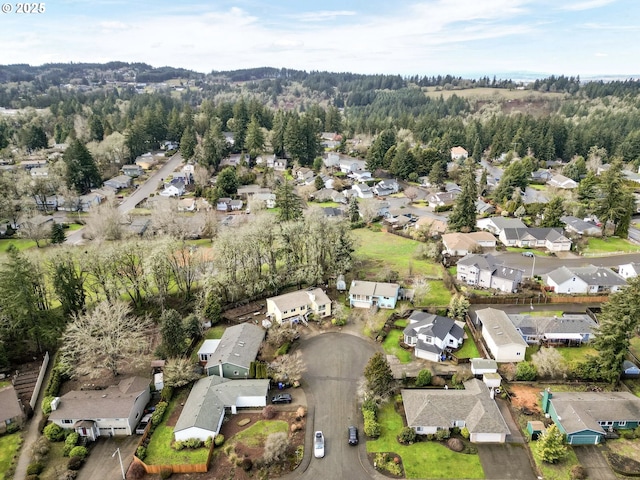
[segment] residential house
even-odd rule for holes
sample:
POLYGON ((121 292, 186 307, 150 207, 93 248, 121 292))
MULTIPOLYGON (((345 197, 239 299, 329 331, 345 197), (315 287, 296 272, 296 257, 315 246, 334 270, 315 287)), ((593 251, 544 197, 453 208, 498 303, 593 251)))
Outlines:
POLYGON ((134 376, 123 379, 119 383, 100 390, 73 390, 60 397, 56 397, 52 403, 52 411, 49 417, 50 421, 65 429, 73 429, 81 436, 93 441, 102 436, 132 435, 143 414, 145 408, 151 397, 149 383, 149 379, 134 376))
POLYGON ((334 178, 332 176, 324 174, 319 175, 323 182, 324 188, 329 189, 333 189, 334 182, 334 178))
POLYGON ((39 228, 54 223, 54 218, 51 216, 40 215, 36 215, 27 219, 26 219, 17 226, 22 229, 39 228))
POLYGON ((565 224, 565 230, 568 232, 583 236, 593 236, 598 237, 602 236, 602 228, 594 223, 590 221, 583 220, 573 216, 563 216, 559 219, 565 224))
POLYGON ((379 199, 376 199, 371 202, 372 207, 375 212, 377 217, 385 217, 389 216, 390 212, 390 205, 388 201, 379 199))
POLYGON ((103 182, 103 185, 112 188, 117 191, 123 189, 130 187, 132 183, 132 178, 127 175, 120 175, 103 182))
POLYGON ((261 408, 266 406, 270 383, 269 379, 258 379, 232 380, 215 376, 211 376, 199 380, 195 383, 191 390, 173 430, 176 441, 183 441, 193 438, 205 441, 210 437, 215 437, 219 432, 227 410, 236 415, 239 408, 261 408))
POLYGON ((38 196, 34 196, 33 198, 35 202, 36 206, 38 210, 47 211, 53 211, 57 210, 60 205, 60 198, 56 195, 52 195, 44 198, 38 196))
POLYGON ((478 199, 475 203, 476 209, 476 213, 479 215, 489 215, 495 213, 496 210, 494 206, 480 199, 478 199))
POLYGON ((504 443, 510 432, 488 386, 480 380, 474 378, 464 382, 464 389, 402 389, 401 393, 405 412, 407 425, 420 435, 435 434, 440 430, 449 430, 455 427, 468 429, 470 435, 469 440, 474 443, 504 443))
POLYGON ((365 281, 357 280, 353 280, 350 287, 349 296, 350 306, 353 308, 368 308, 375 306, 382 308, 395 308, 400 292, 400 286, 395 283, 388 283, 365 281))
POLYGON ((640 398, 629 392, 552 392, 549 388, 543 392, 542 405, 543 414, 548 414, 562 434, 566 435, 566 442, 571 445, 599 444, 603 442, 608 432, 614 430, 631 430, 637 428, 640 424, 640 398))
POLYGON ((286 170, 287 170, 288 164, 288 160, 285 158, 275 158, 273 162, 273 167, 272 167, 274 171, 278 171, 282 172, 286 170))
POLYGON ((185 192, 185 187, 183 182, 179 181, 177 182, 173 182, 165 185, 164 190, 159 193, 160 196, 167 197, 177 197, 182 196, 185 192))
POLYGON ((143 216, 132 216, 130 222, 126 226, 128 232, 132 235, 143 236, 151 223, 151 219, 143 216))
POLYGON ((309 314, 313 314, 319 318, 323 318, 331 315, 331 301, 324 291, 318 287, 306 290, 301 290, 273 297, 267 299, 267 316, 281 324, 283 321, 296 322, 302 318, 306 319, 309 314))
POLYGON ((456 147, 451 148, 450 155, 452 160, 456 161, 457 160, 463 160, 467 158, 468 158, 468 151, 462 147, 458 146, 454 146, 456 147))
POLYGON ((574 189, 578 186, 577 182, 563 175, 559 174, 555 174, 548 180, 547 184, 550 186, 562 189, 574 189))
POLYGON ((333 201, 337 203, 347 204, 346 197, 342 193, 332 189, 333 188, 324 188, 312 193, 311 196, 315 201, 322 202, 333 201))
POLYGON ((310 168, 304 167, 299 167, 296 172, 296 177, 298 181, 307 185, 313 182, 315 176, 314 172, 310 168))
POLYGON ((5 433, 10 428, 21 427, 25 419, 23 407, 17 395, 14 386, 10 384, 0 388, 0 434, 5 433))
POLYGON ((207 364, 211 358, 215 353, 220 343, 220 339, 205 339, 197 352, 198 361, 203 367, 207 364))
POLYGON ((542 182, 546 183, 547 182, 553 177, 553 175, 549 169, 542 169, 531 173, 531 176, 533 181, 542 182))
POLYGON ((356 170, 351 172, 348 176, 353 179, 357 182, 366 182, 373 179, 372 178, 371 172, 370 172, 366 170, 356 170))
POLYGON ((398 229, 405 228, 409 224, 411 220, 409 216, 403 215, 396 215, 390 214, 384 217, 383 223, 384 223, 390 226, 394 229, 398 229))
POLYGON ((253 195, 253 200, 256 201, 263 202, 266 209, 270 209, 271 208, 275 208, 276 202, 276 197, 274 193, 268 193, 260 192, 253 195))
POLYGON ((491 359, 477 358, 471 358, 470 363, 471 373, 475 376, 479 376, 493 373, 497 373, 498 367, 497 362, 491 359))
POLYGON ((612 293, 617 291, 627 284, 626 279, 609 268, 590 265, 583 267, 571 267, 562 266, 548 273, 546 277, 546 284, 551 287, 555 293, 568 294, 573 294, 612 293))
POLYGON ((237 211, 241 210, 244 204, 242 200, 238 199, 235 199, 228 203, 231 210, 232 211, 237 211))
POLYGON ((191 212, 195 211, 196 207, 196 199, 194 198, 187 198, 179 200, 177 209, 181 212, 191 212))
POLYGON ((214 353, 210 356, 205 368, 207 375, 215 375, 226 378, 239 379, 244 379, 248 378, 250 364, 255 361, 257 355, 265 335, 265 331, 260 327, 252 323, 242 323, 226 329, 214 353))
POLYGON ((176 150, 180 147, 179 146, 178 142, 170 141, 164 141, 161 145, 160 149, 167 151, 176 150))
POLYGON ((463 328, 453 320, 449 318, 436 315, 421 311, 414 311, 408 319, 409 323, 403 332, 403 340, 405 344, 414 347, 414 355, 418 358, 422 358, 434 362, 438 362, 446 356, 446 349, 457 349, 462 346, 464 336, 464 332, 463 328))
POLYGON ((145 172, 144 171, 140 165, 134 164, 128 164, 123 166, 121 169, 122 174, 125 175, 132 177, 137 177, 143 174, 145 172))
POLYGON ((640 369, 637 365, 632 362, 628 360, 624 360, 623 362, 622 369, 622 374, 625 376, 632 377, 636 377, 640 376, 640 369))
POLYGON ((39 168, 45 168, 47 165, 47 160, 24 160, 19 163, 20 167, 28 171, 31 171, 32 169, 39 168))
POLYGON ((356 184, 352 186, 352 195, 356 195, 360 198, 366 199, 369 198, 373 198, 373 190, 365 184, 356 184))
POLYGON ((448 192, 455 192, 459 194, 462 193, 462 188, 457 184, 453 182, 446 182, 445 185, 445 191, 448 192))
POLYGON ((49 173, 49 172, 48 166, 43 167, 31 168, 30 173, 31 177, 40 178, 44 178, 48 177, 49 173))
POLYGON ((626 169, 625 169, 621 171, 626 180, 631 181, 636 183, 640 183, 640 173, 631 171, 626 169))
POLYGON ((335 218, 343 218, 345 214, 344 210, 338 208, 332 207, 323 207, 322 209, 323 213, 326 217, 335 218))
POLYGON ((468 254, 457 262, 457 280, 468 285, 484 288, 490 288, 511 293, 516 291, 524 275, 524 271, 518 268, 505 266, 501 263, 491 254, 468 254))
POLYGON ((430 207, 434 208, 448 206, 452 206, 455 202, 456 199, 459 194, 456 190, 451 192, 437 192, 428 196, 428 203, 430 207))
MULTIPOLYGON (((105 199, 105 195, 95 191, 89 193, 78 197, 79 210, 83 212, 88 212, 92 207, 100 205, 105 199)), ((77 209, 72 211, 78 211, 77 209)))
POLYGON ((528 344, 541 344, 565 346, 578 346, 591 340, 598 326, 595 320, 586 314, 565 314, 561 316, 535 316, 524 314, 509 314, 508 316, 517 330, 528 344))
POLYGON ((455 233, 443 234, 442 239, 443 245, 447 254, 453 256, 464 256, 470 253, 480 252, 482 248, 495 248, 496 244, 496 240, 495 236, 488 232, 484 231, 479 232, 463 233, 455 233))
POLYGON ((416 221, 414 225, 416 229, 423 229, 427 230, 430 236, 435 236, 444 234, 447 229, 447 222, 445 218, 436 218, 428 216, 423 216, 416 221))
POLYGON ((562 229, 556 228, 533 228, 506 228, 501 231, 498 238, 506 246, 510 246, 522 248, 545 248, 551 252, 569 251, 571 248, 572 241, 563 234, 562 229))
POLYGON ((356 171, 362 170, 366 170, 366 162, 363 160, 359 160, 354 158, 341 156, 338 164, 340 171, 344 173, 349 174, 356 171))
POLYGON ((176 171, 172 173, 171 184, 176 184, 177 182, 181 182, 185 187, 191 183, 192 183, 192 178, 189 172, 183 171, 176 171))
POLYGON ((632 262, 632 263, 620 265, 618 268, 619 275, 626 279, 635 277, 640 274, 640 263, 632 262))
POLYGON ((386 179, 388 180, 382 180, 376 184, 373 188, 375 195, 380 196, 386 196, 394 194, 399 191, 399 186, 397 182, 398 181, 386 179))
POLYGON ((496 361, 500 363, 507 362, 519 362, 525 360, 525 352, 528 345, 517 330, 510 319, 504 311, 492 308, 487 308, 476 311, 475 324, 481 327, 481 334, 491 354, 496 361))
POLYGON ((216 209, 218 211, 224 211, 222 212, 230 211, 231 207, 231 203, 232 199, 227 197, 222 197, 217 200, 216 209))
POLYGON ((527 228, 525 224, 518 218, 514 218, 497 216, 478 219, 476 225, 478 229, 489 231, 495 235, 499 235, 505 228, 527 228))
POLYGON ((323 158, 323 163, 325 167, 329 169, 334 167, 339 168, 340 160, 340 155, 337 153, 328 153, 326 158, 323 158))
POLYGON ((155 166, 158 162, 158 159, 152 153, 148 152, 138 157, 134 162, 134 164, 139 166, 143 170, 149 170, 155 166))

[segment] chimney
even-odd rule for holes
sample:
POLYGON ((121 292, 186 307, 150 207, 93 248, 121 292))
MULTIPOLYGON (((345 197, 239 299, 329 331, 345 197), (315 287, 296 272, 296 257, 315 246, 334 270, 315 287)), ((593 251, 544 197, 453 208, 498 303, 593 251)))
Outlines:
POLYGON ((51 410, 54 411, 56 410, 60 403, 60 397, 55 397, 51 402, 51 410))

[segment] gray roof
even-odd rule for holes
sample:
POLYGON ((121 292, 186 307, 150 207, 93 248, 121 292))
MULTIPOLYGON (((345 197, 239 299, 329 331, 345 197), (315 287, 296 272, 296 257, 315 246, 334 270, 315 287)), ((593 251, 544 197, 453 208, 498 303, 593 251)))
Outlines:
POLYGON ((13 385, 10 385, 0 388, 0 423, 15 417, 19 417, 23 415, 21 405, 13 385))
POLYGON ((480 270, 491 271, 493 276, 510 280, 520 280, 524 274, 524 270, 512 267, 505 266, 501 263, 491 254, 468 254, 457 262, 457 265, 470 266, 475 266, 480 270))
POLYGON ((226 407, 234 406, 238 397, 261 396, 266 397, 269 390, 269 379, 231 380, 216 376, 210 376, 197 381, 194 385, 184 406, 174 429, 176 432, 193 427, 202 428, 216 434, 226 407))
POLYGON ((563 241, 570 241, 563 234, 561 228, 505 228, 504 231, 505 238, 508 240, 521 240, 528 236, 530 236, 538 240, 547 240, 551 242, 563 241))
POLYGON ((349 295, 379 296, 391 298, 392 297, 397 297, 400 287, 397 283, 387 283, 353 280, 349 291, 349 295))
POLYGON ((593 230, 597 232, 601 232, 603 230, 592 222, 588 222, 573 216, 563 216, 559 218, 567 227, 571 227, 575 231, 581 234, 586 231, 593 230))
POLYGON ((495 208, 494 206, 479 199, 475 201, 476 212, 479 213, 490 213, 495 212, 495 208))
POLYGON ((331 303, 331 301, 324 291, 318 287, 314 289, 304 290, 300 290, 269 298, 281 312, 288 311, 292 309, 311 304, 313 296, 315 304, 322 305, 326 305, 331 303))
POLYGON ((482 324, 483 331, 492 338, 497 346, 513 344, 518 344, 526 347, 527 344, 504 311, 492 308, 487 308, 476 311, 477 317, 482 324))
POLYGON ((110 386, 103 390, 78 390, 69 392, 61 397, 57 409, 52 412, 49 418, 53 420, 69 419, 120 418, 128 418, 136 400, 144 391, 149 389, 149 379, 138 377, 130 377, 122 380, 118 385, 110 386))
POLYGON ((210 358, 207 364, 207 368, 214 365, 230 363, 245 368, 249 368, 251 362, 255 360, 262 342, 264 338, 265 332, 261 327, 251 323, 243 323, 226 329, 214 354, 210 358))
POLYGON ((532 316, 524 314, 510 314, 508 316, 511 320, 516 328, 525 335, 564 334, 592 334, 597 327, 597 323, 592 318, 585 314, 567 314, 560 317, 554 316, 547 317, 537 316, 532 316))
POLYGON ((414 311, 409 318, 409 324, 403 331, 404 335, 415 337, 419 333, 444 340, 449 333, 456 338, 462 340, 464 335, 463 329, 450 318, 440 316, 421 311, 414 311))
POLYGON ((491 359, 477 358, 473 358, 469 361, 474 369, 493 369, 497 371, 498 366, 496 361, 491 359))
POLYGON ((638 421, 640 417, 640 398, 628 392, 553 392, 550 400, 564 429, 569 433, 575 433, 587 429, 604 432, 598 422, 615 421, 638 421))
POLYGON ((591 265, 583 267, 570 267, 562 266, 548 273, 547 278, 553 280, 556 284, 560 285, 574 277, 579 278, 589 285, 608 286, 621 286, 627 284, 626 280, 621 276, 609 268, 591 265))
POLYGON ((412 427, 425 426, 435 426, 450 429, 454 421, 464 420, 469 433, 500 433, 509 434, 510 432, 494 400, 490 398, 488 387, 481 381, 477 379, 472 379, 464 382, 464 390, 451 389, 447 390, 415 389, 409 390, 405 389, 401 390, 408 426, 412 427))
POLYGON ((498 216, 494 217, 490 217, 491 222, 500 230, 508 228, 526 228, 526 226, 521 220, 517 218, 513 218, 498 216))

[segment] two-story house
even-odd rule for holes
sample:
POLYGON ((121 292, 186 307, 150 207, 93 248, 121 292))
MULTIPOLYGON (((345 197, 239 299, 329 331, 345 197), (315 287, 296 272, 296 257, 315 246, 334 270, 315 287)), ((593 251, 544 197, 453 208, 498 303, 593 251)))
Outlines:
POLYGON ((436 362, 442 360, 444 353, 447 348, 456 349, 462 346, 464 334, 463 328, 450 318, 440 316, 421 311, 414 311, 409 318, 409 325, 403 330, 403 340, 405 344, 414 347, 414 353, 416 357, 436 362))
POLYGON ((466 284, 483 288, 490 288, 499 290, 503 292, 515 292, 522 281, 524 275, 524 271, 518 268, 505 266, 501 263, 491 254, 468 254, 457 262, 457 280, 466 284))
POLYGON ((331 301, 324 291, 318 287, 306 290, 301 290, 273 297, 267 299, 267 315, 274 320, 281 324, 285 321, 292 322, 302 319, 306 319, 308 315, 312 313, 320 318, 323 318, 331 315, 331 301))
POLYGON ((386 283, 357 280, 353 280, 350 287, 349 296, 350 306, 353 308, 369 308, 376 305, 380 308, 395 308, 400 292, 400 286, 395 283, 386 283))

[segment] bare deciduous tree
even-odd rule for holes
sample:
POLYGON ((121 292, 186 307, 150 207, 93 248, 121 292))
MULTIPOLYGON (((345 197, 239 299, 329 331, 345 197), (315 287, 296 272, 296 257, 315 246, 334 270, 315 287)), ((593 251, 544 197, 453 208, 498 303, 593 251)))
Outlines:
POLYGON ((289 446, 289 440, 287 432, 277 432, 269 435, 266 440, 265 443, 263 458, 266 464, 272 464, 281 461, 285 458, 286 453, 289 446))
POLYGON ((124 237, 124 226, 125 220, 122 214, 118 209, 113 197, 106 199, 104 203, 91 209, 86 221, 86 225, 83 231, 83 237, 92 240, 104 240, 108 241, 119 240, 124 237))
POLYGON ((138 317, 132 314, 131 307, 127 303, 120 301, 111 302, 104 301, 96 305, 94 309, 74 318, 67 328, 63 336, 62 361, 72 375, 87 375, 91 378, 96 378, 104 375, 104 369, 108 370, 113 376, 117 376, 125 368, 138 366, 146 361, 146 355, 149 349, 149 331, 151 327, 151 321, 146 317, 138 317))
POLYGON ((419 194, 418 190, 414 187, 409 187, 404 190, 404 194, 407 199, 409 199, 409 203, 413 203, 418 196, 419 194))
POLYGON ((199 378, 199 375, 195 372, 193 363, 187 358, 169 358, 166 362, 163 372, 163 377, 164 385, 177 388, 185 385, 199 378))
POLYGON ((269 366, 272 378, 277 381, 292 382, 299 382, 301 379, 306 367, 299 351, 297 351, 291 354, 282 355, 276 358, 269 366))
POLYGON ((536 368, 539 376, 549 378, 561 378, 567 373, 567 368, 564 360, 562 356, 555 348, 541 347, 539 351, 532 356, 532 361, 536 368))
POLYGON ((296 329, 289 323, 284 323, 280 324, 275 324, 268 330, 267 335, 267 343, 272 346, 276 348, 280 347, 284 344, 292 341, 295 337, 297 333, 296 329))

